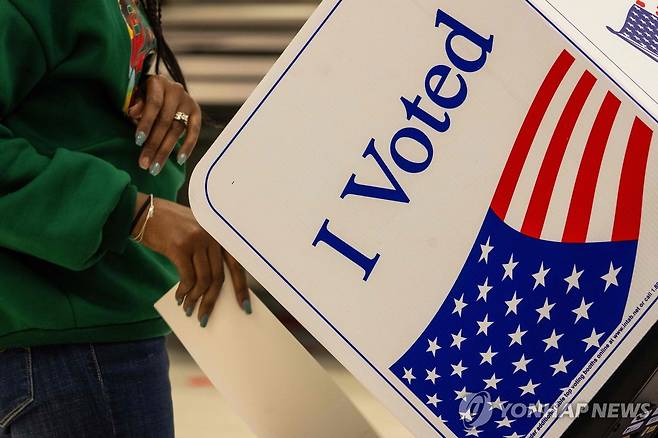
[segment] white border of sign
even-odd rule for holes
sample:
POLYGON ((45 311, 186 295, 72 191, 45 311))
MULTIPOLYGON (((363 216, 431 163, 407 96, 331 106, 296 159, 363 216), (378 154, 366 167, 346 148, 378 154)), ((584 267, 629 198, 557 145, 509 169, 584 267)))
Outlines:
MULTIPOLYGON (((360 357, 416 412, 424 419, 426 423, 442 437, 445 436, 406 396, 373 365, 371 361, 352 344, 291 282, 244 236, 222 214, 213 204, 208 192, 208 181, 214 168, 254 116, 266 102, 272 93, 286 76, 313 41, 315 37, 323 28, 343 2, 348 0, 338 0, 330 9, 328 14, 313 33, 256 106, 220 153, 218 157, 214 159, 205 176, 204 181, 205 198, 211 210, 282 280, 360 357)), ((612 77, 608 74, 570 38, 563 32, 540 10, 528 0, 523 0, 566 39, 606 76, 614 83, 654 121, 658 121, 638 100, 627 91, 612 77)), ((597 374, 608 360, 633 330, 642 320, 658 300, 658 293, 644 312, 626 332, 623 337, 612 350, 607 354, 605 359, 584 383, 591 381, 597 374)), ((545 436, 559 418, 554 418, 547 428, 542 431, 540 437, 545 436)), ((579 391, 575 392, 570 401, 574 400, 588 385, 584 384, 579 391)))

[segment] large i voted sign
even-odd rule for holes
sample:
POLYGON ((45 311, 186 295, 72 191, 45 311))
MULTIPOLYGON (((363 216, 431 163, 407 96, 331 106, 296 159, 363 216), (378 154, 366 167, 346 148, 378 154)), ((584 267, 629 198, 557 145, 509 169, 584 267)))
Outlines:
MULTIPOLYGON (((535 437, 560 435, 571 423, 575 404, 588 401, 657 319, 658 179, 656 173, 657 123, 642 106, 526 1, 483 1, 328 0, 324 2, 195 170, 191 191, 192 208, 203 226, 245 265, 249 271, 418 436, 535 437)), ((637 47, 625 45, 635 55, 637 47)))

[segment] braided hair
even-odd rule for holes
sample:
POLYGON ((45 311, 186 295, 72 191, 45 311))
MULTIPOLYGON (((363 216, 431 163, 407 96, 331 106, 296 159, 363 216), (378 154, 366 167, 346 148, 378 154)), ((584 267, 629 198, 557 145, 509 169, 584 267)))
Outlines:
POLYGON ((163 35, 162 25, 161 16, 162 18, 161 4, 161 0, 141 0, 148 19, 155 35, 157 42, 157 48, 155 64, 155 71, 158 75, 160 71, 160 64, 163 64, 173 80, 183 85, 187 91, 187 85, 183 74, 179 64, 173 52, 167 43, 163 35))

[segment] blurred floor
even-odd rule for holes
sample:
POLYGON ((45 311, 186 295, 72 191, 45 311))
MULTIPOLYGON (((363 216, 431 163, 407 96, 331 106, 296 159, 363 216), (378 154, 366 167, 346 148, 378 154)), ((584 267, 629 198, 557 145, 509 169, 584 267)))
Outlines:
MULTIPOLYGON (((239 438, 256 438, 253 434, 206 378, 188 354, 178 342, 171 342, 169 350, 171 365, 170 375, 172 384, 176 429, 176 437, 181 438, 216 438, 220 437, 239 438)), ((320 362, 377 431, 382 438, 412 438, 411 434, 376 400, 333 358, 323 353, 319 358, 320 362)))

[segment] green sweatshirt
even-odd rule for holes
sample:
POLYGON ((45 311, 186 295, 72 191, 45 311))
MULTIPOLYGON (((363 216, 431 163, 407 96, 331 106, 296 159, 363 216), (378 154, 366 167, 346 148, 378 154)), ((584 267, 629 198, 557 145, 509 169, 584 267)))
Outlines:
POLYGON ((153 308, 153 303, 178 280, 174 267, 162 257, 128 239, 137 191, 173 200, 184 179, 184 170, 172 159, 156 178, 138 167, 139 148, 134 143, 135 127, 124 114, 153 39, 150 28, 132 0, 0 0, 0 348, 63 343, 129 341, 164 335, 169 329, 153 308))

